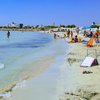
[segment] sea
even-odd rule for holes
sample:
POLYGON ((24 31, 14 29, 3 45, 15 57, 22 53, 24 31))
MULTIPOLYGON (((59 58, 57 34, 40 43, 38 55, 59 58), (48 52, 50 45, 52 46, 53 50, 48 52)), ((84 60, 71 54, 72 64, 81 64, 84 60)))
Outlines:
POLYGON ((63 39, 54 39, 53 35, 48 33, 37 32, 27 31, 10 31, 10 36, 11 37, 7 38, 7 31, 0 31, 0 90, 5 90, 9 89, 13 87, 13 85, 17 84, 23 80, 26 80, 32 77, 37 77, 43 73, 48 71, 51 68, 49 67, 55 65, 54 69, 53 70, 51 69, 55 76, 51 76, 55 78, 52 79, 55 80, 58 76, 60 72, 58 68, 59 68, 59 66, 63 61, 65 59, 61 59, 64 58, 66 56, 66 52, 68 48, 67 48, 68 46, 65 40, 63 39), (56 61, 56 65, 55 63, 56 61))

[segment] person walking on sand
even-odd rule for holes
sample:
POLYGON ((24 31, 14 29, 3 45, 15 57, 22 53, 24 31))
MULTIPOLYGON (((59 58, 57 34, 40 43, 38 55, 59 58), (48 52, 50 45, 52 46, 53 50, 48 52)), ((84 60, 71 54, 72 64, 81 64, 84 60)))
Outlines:
POLYGON ((10 36, 10 32, 8 30, 7 34, 7 38, 8 40, 10 36))
POLYGON ((68 39, 70 35, 70 30, 68 28, 67 35, 68 39))

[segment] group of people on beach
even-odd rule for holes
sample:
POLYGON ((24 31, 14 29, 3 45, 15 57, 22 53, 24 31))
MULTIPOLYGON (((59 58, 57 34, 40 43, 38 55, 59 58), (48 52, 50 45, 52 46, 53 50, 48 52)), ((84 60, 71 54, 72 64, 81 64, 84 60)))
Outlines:
MULTIPOLYGON (((54 38, 60 37, 59 38, 70 38, 71 40, 68 43, 76 43, 79 42, 79 43, 85 41, 81 39, 79 36, 79 33, 81 31, 81 32, 85 38, 90 38, 91 39, 91 41, 93 41, 94 40, 96 43, 99 43, 100 42, 99 39, 100 32, 98 28, 96 31, 93 32, 91 29, 90 30, 79 30, 79 28, 77 28, 76 30, 75 29, 73 30, 72 29, 70 30, 70 29, 67 29, 66 32, 63 37, 62 37, 59 35, 55 33, 54 33, 54 38), (74 34, 74 33, 76 33, 74 34), (76 35, 75 35, 76 34, 76 35)), ((92 42, 91 42, 92 45, 92 42)), ((90 45, 90 44, 89 45, 90 45)))
POLYGON ((97 44, 99 41, 99 37, 100 33, 98 29, 93 33, 90 29, 90 31, 84 31, 84 36, 87 37, 93 38, 97 44))
POLYGON ((67 34, 63 36, 66 37, 71 38, 71 41, 67 42, 70 43, 82 42, 81 38, 78 37, 79 31, 79 29, 76 30, 77 35, 74 36, 73 31, 70 31, 68 28, 67 34))
MULTIPOLYGON (((99 29, 96 29, 93 33, 93 30, 92 32, 90 28, 90 30, 84 30, 83 35, 84 36, 86 37, 84 38, 90 38, 89 42, 88 40, 87 43, 87 47, 93 47, 93 44, 95 41, 96 46, 98 42, 99 43, 100 42, 99 39, 100 32, 99 29), (93 41, 94 41, 94 42, 93 42, 93 41)), ((84 40, 83 41, 79 38, 77 37, 78 33, 77 32, 77 36, 76 34, 74 38, 72 36, 72 40, 68 43, 70 43, 83 42, 84 40)))
MULTIPOLYGON (((97 42, 98 44, 100 41, 99 42, 99 37, 100 33, 98 28, 94 33, 90 30, 89 33, 88 31, 86 36, 84 33, 85 37, 89 37, 90 39, 87 44, 87 47, 93 47, 93 44, 92 46, 94 40, 97 46, 97 42)), ((86 33, 86 32, 85 31, 85 33, 86 33)))
POLYGON ((73 37, 73 31, 72 31, 68 29, 67 31, 66 29, 66 35, 65 33, 63 38, 69 38, 70 36, 73 37))
POLYGON ((79 39, 77 35, 74 35, 76 36, 71 38, 71 41, 67 42, 69 43, 77 43, 77 42, 81 43, 82 41, 80 37, 79 39))

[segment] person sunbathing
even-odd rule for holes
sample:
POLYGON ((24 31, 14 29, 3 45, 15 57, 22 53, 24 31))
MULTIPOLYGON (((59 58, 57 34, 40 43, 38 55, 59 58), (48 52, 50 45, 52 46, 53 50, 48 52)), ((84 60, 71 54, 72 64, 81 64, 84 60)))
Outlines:
POLYGON ((75 43, 74 38, 72 38, 71 41, 67 42, 70 43, 75 43))
POLYGON ((71 41, 67 42, 70 43, 81 43, 82 41, 80 37, 79 40, 76 36, 75 38, 72 38, 71 41), (75 39, 76 39, 76 40, 75 41, 75 39))

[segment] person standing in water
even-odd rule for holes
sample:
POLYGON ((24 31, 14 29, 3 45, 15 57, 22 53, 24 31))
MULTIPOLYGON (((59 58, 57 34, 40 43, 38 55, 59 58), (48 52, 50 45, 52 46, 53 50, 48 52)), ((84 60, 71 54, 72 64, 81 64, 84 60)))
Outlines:
POLYGON ((8 40, 10 36, 10 32, 8 30, 7 34, 7 38, 8 40))

